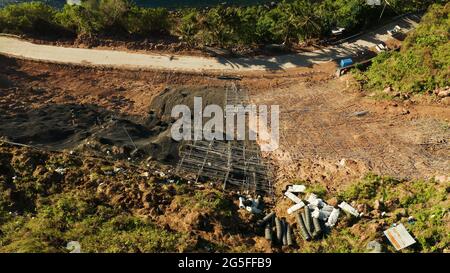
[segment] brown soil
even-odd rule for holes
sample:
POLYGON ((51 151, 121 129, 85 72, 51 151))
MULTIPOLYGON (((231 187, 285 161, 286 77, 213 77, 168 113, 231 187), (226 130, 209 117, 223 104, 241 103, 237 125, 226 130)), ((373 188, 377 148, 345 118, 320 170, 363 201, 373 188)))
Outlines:
POLYGON ((300 82, 292 85, 268 90, 252 91, 251 97, 256 104, 280 105, 280 149, 274 153, 264 155, 273 167, 279 190, 283 190, 286 184, 295 180, 303 180, 321 184, 331 191, 341 188, 362 175, 369 172, 401 178, 429 178, 450 173, 450 132, 448 125, 450 118, 450 108, 444 106, 415 103, 376 101, 363 96, 349 77, 322 81, 300 82), (365 115, 356 116, 356 112, 368 111, 365 115))
POLYGON ((101 158, 81 156, 77 154, 59 153, 41 151, 24 147, 15 147, 0 141, 0 158, 1 162, 0 179, 2 183, 1 189, 9 196, 10 209, 21 215, 33 210, 42 196, 61 193, 74 190, 92 195, 97 204, 118 208, 125 213, 130 213, 151 221, 164 230, 188 234, 187 248, 180 251, 199 252, 209 252, 208 245, 214 245, 223 251, 233 251, 233 249, 244 249, 256 252, 266 252, 271 251, 270 245, 265 242, 255 245, 257 241, 261 240, 254 225, 255 220, 250 215, 241 215, 242 211, 238 210, 238 203, 228 200, 237 200, 238 196, 234 192, 225 193, 222 197, 227 203, 232 214, 223 215, 221 211, 195 204, 196 196, 218 198, 220 191, 209 185, 201 186, 188 183, 173 174, 174 169, 154 162, 149 165, 135 165, 125 161, 109 161, 101 158), (41 183, 46 187, 34 195, 27 195, 23 192, 27 187, 35 188, 34 183, 41 183), (28 182, 21 181, 21 187, 16 187, 10 178, 14 175, 20 177, 29 177, 28 182), (48 166, 55 164, 66 167, 66 172, 63 176, 58 174, 48 166), (120 168, 121 172, 113 173, 108 173, 107 169, 120 168), (168 181, 175 180, 177 185, 168 181), (148 171, 148 176, 141 175, 148 171), (159 175, 164 172, 164 177, 159 175))
POLYGON ((172 106, 195 96, 212 97, 204 103, 216 103, 215 99, 224 100, 210 93, 212 89, 222 90, 224 83, 211 76, 135 71, 125 71, 97 69, 22 61, 1 57, 4 64, 0 69, 3 85, 0 101, 0 119, 4 125, 0 127, 0 134, 12 141, 28 145, 41 146, 55 150, 63 149, 82 150, 90 154, 128 157, 138 147, 137 159, 144 159, 150 155, 153 159, 174 163, 177 158, 178 144, 170 139, 169 125, 172 121, 170 111, 172 106), (185 96, 184 92, 190 95, 185 96))
MULTIPOLYGON (((449 173, 449 132, 450 108, 436 104, 429 105, 418 102, 399 103, 378 101, 365 97, 349 77, 334 79, 334 63, 282 72, 265 72, 246 74, 240 83, 249 90, 251 100, 258 104, 280 104, 281 114, 281 150, 266 156, 268 161, 272 165, 279 184, 298 179, 322 183, 330 189, 335 189, 370 171, 386 175, 414 178, 428 178, 436 175, 449 173), (369 111, 366 115, 359 117, 353 115, 359 111, 369 111)), ((7 111, 21 111, 32 108, 36 109, 49 104, 72 104, 95 105, 106 110, 147 119, 152 106, 152 102, 168 88, 194 90, 193 86, 201 86, 204 90, 225 87, 227 81, 217 79, 217 75, 99 69, 25 61, 2 57, 1 61, 5 64, 0 71, 15 87, 6 89, 2 94, 1 107, 7 111)))
POLYGON ((95 104, 110 110, 136 115, 141 115, 148 112, 151 101, 166 88, 194 85, 199 86, 223 85, 223 81, 217 80, 214 75, 208 76, 183 74, 166 72, 136 71, 129 71, 109 69, 80 67, 65 65, 60 65, 18 60, 0 56, 0 61, 3 65, 0 69, 0 73, 4 75, 19 88, 14 94, 14 100, 35 107, 50 103, 66 103, 95 104), (30 93, 32 88, 41 90, 45 95, 34 96, 30 93))
MULTIPOLYGON (((276 197, 292 180, 306 180, 309 184, 320 183, 332 193, 369 172, 405 178, 425 178, 450 174, 450 132, 448 124, 450 119, 450 108, 439 105, 412 101, 408 103, 377 101, 363 95, 349 77, 334 79, 334 63, 284 72, 247 74, 240 83, 249 90, 250 99, 257 104, 280 105, 281 130, 280 149, 274 153, 263 155, 272 168, 276 179, 276 197), (367 111, 366 115, 356 116, 358 111, 367 111)), ((0 56, 2 65, 0 69, 0 112, 2 117, 11 116, 17 117, 32 110, 48 109, 52 105, 75 105, 100 108, 102 112, 111 112, 135 119, 148 119, 152 111, 161 114, 170 106, 157 108, 158 101, 175 103, 169 99, 179 95, 172 90, 196 90, 200 92, 218 90, 228 82, 217 79, 217 75, 184 74, 178 73, 90 68, 17 60, 0 56)), ((71 172, 69 181, 76 182, 79 187, 90 188, 94 187, 104 200, 114 206, 120 206, 137 214, 149 217, 159 225, 171 230, 191 232, 198 242, 205 241, 228 246, 224 251, 236 250, 247 251, 280 251, 272 248, 261 235, 263 231, 255 229, 253 216, 236 208, 237 195, 231 192, 226 194, 225 198, 234 202, 234 213, 229 217, 224 217, 211 210, 193 209, 176 197, 193 198, 193 191, 177 191, 170 185, 151 187, 138 175, 149 167, 125 165, 135 177, 123 176, 101 185, 87 178, 92 171, 112 162, 102 158, 81 157, 81 168, 71 172), (138 181, 126 185, 120 181, 138 181)), ((166 183, 153 174, 162 169, 166 173, 173 169, 156 161, 150 161, 151 181, 166 183)), ((28 148, 14 148, 2 145, 1 152, 10 156, 28 153, 28 148)), ((284 216, 289 200, 279 200, 276 209, 279 216, 284 216)), ((204 184, 200 189, 207 193, 216 191, 204 184)), ((120 161, 114 161, 118 164, 130 164, 120 161)))

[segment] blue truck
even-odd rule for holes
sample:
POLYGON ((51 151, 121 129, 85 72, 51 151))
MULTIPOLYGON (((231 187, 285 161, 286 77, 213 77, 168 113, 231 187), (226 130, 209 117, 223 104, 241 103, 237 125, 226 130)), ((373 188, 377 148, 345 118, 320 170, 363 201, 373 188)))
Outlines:
POLYGON ((340 62, 340 67, 343 68, 344 68, 353 64, 353 60, 350 58, 346 58, 348 59, 342 59, 340 62))

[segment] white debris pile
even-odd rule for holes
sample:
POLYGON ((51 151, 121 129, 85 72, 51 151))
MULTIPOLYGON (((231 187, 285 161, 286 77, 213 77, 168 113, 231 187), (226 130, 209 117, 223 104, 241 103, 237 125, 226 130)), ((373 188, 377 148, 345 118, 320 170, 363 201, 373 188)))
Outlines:
POLYGON ((346 212, 356 217, 359 217, 360 215, 360 213, 354 208, 350 205, 344 201, 342 203, 337 206, 346 212))
POLYGON ((261 196, 259 196, 256 198, 251 198, 251 196, 247 196, 247 197, 240 196, 239 199, 239 208, 244 209, 245 209, 249 212, 253 213, 254 214, 258 214, 262 212, 263 206, 263 201, 261 196))
MULTIPOLYGON (((329 231, 329 229, 335 226, 339 218, 341 210, 353 217, 361 217, 359 211, 345 201, 340 203, 337 208, 328 204, 314 193, 307 193, 305 185, 288 185, 284 193, 284 198, 289 199, 293 204, 287 210, 288 215, 294 215, 296 219, 298 232, 304 240, 308 241, 321 238, 323 234, 329 231)), ((273 244, 285 246, 291 246, 295 243, 294 236, 293 225, 289 223, 285 217, 277 217, 275 211, 271 211, 264 217, 257 221, 257 225, 264 229, 265 238, 273 244)), ((255 214, 261 213, 263 209, 260 205, 260 196, 256 199, 240 196, 239 199, 239 207, 255 214)))
POLYGON ((353 207, 345 201, 340 203, 337 208, 327 204, 324 200, 320 199, 317 195, 313 193, 305 194, 307 188, 303 185, 289 185, 286 189, 284 196, 292 201, 294 204, 286 210, 288 214, 296 213, 296 217, 300 233, 305 240, 310 240, 318 237, 322 232, 324 228, 330 228, 336 225, 341 210, 355 217, 360 217, 360 213, 353 207), (301 198, 300 194, 305 195, 303 199, 301 198))
MULTIPOLYGON (((337 223, 342 212, 354 219, 362 217, 363 214, 355 208, 356 204, 350 204, 343 200, 339 204, 334 200, 328 201, 336 206, 331 205, 313 193, 307 193, 305 185, 288 185, 283 193, 283 197, 293 203, 287 210, 287 214, 295 216, 296 225, 288 222, 287 218, 281 216, 277 216, 275 211, 271 211, 257 221, 257 226, 264 229, 264 236, 272 244, 283 246, 291 246, 295 244, 294 234, 297 233, 306 241, 317 240, 321 238, 331 230, 337 223), (294 232, 294 227, 298 230, 294 232)), ((417 242, 415 240, 402 224, 394 224, 392 227, 384 231, 385 235, 397 251, 401 250, 417 242)), ((245 198, 241 196, 239 199, 239 206, 244 209, 256 214, 261 213, 263 209, 260 205, 260 195, 257 199, 245 198)), ((372 253, 380 253, 383 249, 379 239, 368 243, 366 250, 372 253)), ((414 223, 414 217, 408 217, 408 223, 414 223)), ((360 210, 364 210, 363 206, 357 206, 360 210)))

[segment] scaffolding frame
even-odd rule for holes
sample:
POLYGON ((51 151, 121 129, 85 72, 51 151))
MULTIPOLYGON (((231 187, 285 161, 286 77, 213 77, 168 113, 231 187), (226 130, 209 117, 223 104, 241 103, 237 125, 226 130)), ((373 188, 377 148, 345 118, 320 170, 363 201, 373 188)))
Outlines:
MULTIPOLYGON (((183 141, 180 148, 180 160, 176 168, 177 173, 183 172, 196 174, 195 182, 203 178, 222 183, 223 191, 230 187, 238 187, 243 192, 273 195, 271 172, 262 160, 260 147, 255 140, 215 140, 203 140, 183 141)), ((236 106, 241 105, 245 108, 249 103, 249 99, 246 90, 242 89, 233 81, 225 90, 224 108, 228 105, 236 106)), ((248 120, 248 114, 246 114, 246 121, 248 120)), ((248 128, 248 122, 246 122, 246 129, 248 128)))

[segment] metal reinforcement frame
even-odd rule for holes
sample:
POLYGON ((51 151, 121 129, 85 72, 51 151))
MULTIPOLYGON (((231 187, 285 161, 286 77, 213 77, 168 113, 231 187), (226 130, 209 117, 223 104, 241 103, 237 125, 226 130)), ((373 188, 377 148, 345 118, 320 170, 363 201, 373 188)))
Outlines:
MULTIPOLYGON (((273 192, 271 173, 261 158, 261 151, 257 142, 248 140, 195 140, 191 141, 183 141, 180 148, 180 159, 177 166, 176 172, 181 173, 179 172, 196 173, 196 183, 201 178, 223 183, 223 190, 233 186, 239 188, 242 192, 266 194, 272 196, 273 192)), ((242 89, 233 81, 226 89, 224 105, 241 105, 245 107, 249 104, 249 99, 246 90, 242 89)), ((246 125, 248 129, 247 121, 246 125)))

